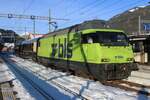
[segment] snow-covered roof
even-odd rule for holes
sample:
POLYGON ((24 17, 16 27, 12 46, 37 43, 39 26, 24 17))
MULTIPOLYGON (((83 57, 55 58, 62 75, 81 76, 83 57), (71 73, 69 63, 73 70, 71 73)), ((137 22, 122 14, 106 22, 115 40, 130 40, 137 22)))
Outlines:
POLYGON ((35 39, 26 40, 21 43, 22 44, 30 44, 37 41, 39 39, 37 38, 33 38, 35 39))
POLYGON ((38 38, 43 36, 45 34, 36 34, 30 33, 29 35, 30 39, 38 38))

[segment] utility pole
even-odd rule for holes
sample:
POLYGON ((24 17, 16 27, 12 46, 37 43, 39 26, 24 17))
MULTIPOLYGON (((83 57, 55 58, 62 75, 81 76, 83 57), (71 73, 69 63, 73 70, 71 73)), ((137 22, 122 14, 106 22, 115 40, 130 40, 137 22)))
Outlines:
POLYGON ((33 34, 35 34, 35 17, 37 16, 30 16, 31 20, 33 20, 33 34))
POLYGON ((35 19, 33 19, 33 34, 36 34, 35 29, 35 19))
POLYGON ((142 34, 141 33, 141 16, 138 17, 139 30, 139 34, 138 35, 142 34))
POLYGON ((56 22, 54 21, 52 21, 51 12, 50 8, 49 11, 49 22, 48 20, 49 28, 49 32, 51 32, 52 31, 51 26, 55 27, 54 28, 54 30, 58 28, 56 27, 58 27, 56 22))
POLYGON ((26 28, 26 25, 25 28, 25 40, 27 40, 26 28))
POLYGON ((1 38, 2 34, 0 31, 0 44, 2 41, 2 36, 1 38))
POLYGON ((13 33, 14 37, 13 36, 14 40, 13 39, 14 43, 15 45, 15 43, 15 32, 13 33))
POLYGON ((49 32, 51 32, 51 25, 50 27, 51 21, 51 10, 49 8, 49 23, 48 21, 49 27, 49 32))

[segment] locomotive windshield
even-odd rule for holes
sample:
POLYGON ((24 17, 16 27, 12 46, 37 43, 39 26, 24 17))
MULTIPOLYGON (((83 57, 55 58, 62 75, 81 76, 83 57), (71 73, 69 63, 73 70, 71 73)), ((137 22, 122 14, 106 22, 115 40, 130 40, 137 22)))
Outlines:
POLYGON ((86 34, 82 35, 82 43, 101 43, 102 45, 113 46, 127 46, 128 45, 128 41, 126 35, 120 32, 98 32, 94 33, 86 34))

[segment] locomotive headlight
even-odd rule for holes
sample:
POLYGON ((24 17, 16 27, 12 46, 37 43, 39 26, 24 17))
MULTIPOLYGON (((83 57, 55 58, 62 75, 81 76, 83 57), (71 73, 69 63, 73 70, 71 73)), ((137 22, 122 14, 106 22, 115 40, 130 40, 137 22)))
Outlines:
POLYGON ((107 58, 103 58, 102 57, 101 62, 109 62, 111 60, 107 58))
POLYGON ((133 61, 135 59, 131 58, 127 58, 127 61, 133 61))

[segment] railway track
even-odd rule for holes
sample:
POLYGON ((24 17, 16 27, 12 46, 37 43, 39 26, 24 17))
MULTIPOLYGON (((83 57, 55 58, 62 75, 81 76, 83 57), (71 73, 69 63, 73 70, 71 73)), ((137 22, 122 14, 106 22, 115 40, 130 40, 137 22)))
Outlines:
POLYGON ((136 83, 123 80, 116 80, 114 81, 108 81, 102 82, 104 85, 111 86, 126 90, 127 91, 133 91, 138 93, 139 94, 143 94, 149 96, 150 96, 150 90, 150 86, 148 86, 141 84, 136 83), (148 89, 149 91, 147 91, 148 89))
MULTIPOLYGON (((63 90, 65 90, 65 91, 74 95, 83 100, 89 100, 89 98, 81 95, 81 94, 78 93, 73 91, 68 88, 67 88, 59 83, 52 80, 49 82, 60 88, 63 90)), ((48 79, 43 76, 39 75, 41 77, 45 80, 46 80, 48 79)), ((32 65, 25 65, 29 67, 32 65)), ((32 72, 35 73, 37 74, 37 72, 32 72)), ((13 62, 15 62, 14 59, 13 62)))
MULTIPOLYGON (((41 94, 48 100, 56 100, 54 98, 43 90, 42 89, 41 87, 40 87, 33 81, 25 75, 19 70, 18 71, 18 67, 17 69, 12 63, 10 63, 7 59, 3 58, 5 61, 6 62, 10 64, 12 67, 13 65, 13 67, 16 71, 18 73, 26 80, 41 94)), ((53 81, 51 81, 51 83, 65 91, 72 94, 78 98, 80 98, 82 100, 88 100, 88 99, 80 94, 69 89, 65 87, 57 82, 53 81)), ((25 65, 29 67, 32 65, 25 65)), ((13 64, 15 62, 13 59, 13 64)), ((44 77, 43 78, 46 80, 44 77)))
MULTIPOLYGON (((102 82, 104 85, 111 86, 123 89, 127 91, 133 91, 138 93, 143 94, 150 96, 150 93, 142 90, 140 89, 144 87, 145 88, 150 89, 150 86, 144 86, 144 85, 131 82, 127 81, 119 80, 115 81, 110 81, 102 82), (131 87, 132 85, 132 89, 131 87)), ((51 79, 51 83, 52 83, 63 89, 72 93, 75 95, 80 96, 82 98, 86 99, 86 97, 83 97, 75 92, 74 92, 67 88, 62 85, 59 84, 59 83, 52 80, 51 79)), ((42 77, 46 80, 48 78, 43 77, 45 76, 39 75, 42 77)), ((29 67, 32 65, 25 65, 29 67)), ((34 73, 36 73, 35 71, 34 73)))
POLYGON ((69 89, 62 85, 57 82, 53 81, 50 82, 54 84, 55 84, 55 85, 64 90, 75 95, 76 96, 82 99, 83 100, 90 100, 88 98, 83 96, 80 94, 69 89))
POLYGON ((44 100, 55 100, 52 96, 45 91, 39 86, 36 84, 38 83, 36 83, 25 75, 17 68, 14 66, 16 65, 14 65, 6 59, 3 57, 4 61, 11 66, 12 66, 15 71, 25 80, 38 92, 41 96, 44 96, 42 97, 46 99, 44 100))
MULTIPOLYGON (((105 85, 110 86, 122 89, 128 91, 133 91, 139 94, 143 94, 149 96, 150 96, 150 92, 149 92, 150 90, 150 86, 148 86, 141 84, 136 83, 127 81, 125 80, 117 80, 113 81, 110 81, 102 82, 104 86, 105 85), (148 89, 149 91, 147 91, 148 89)), ((50 83, 52 83, 56 85, 57 87, 61 88, 66 91, 68 91, 68 92, 73 94, 81 98, 87 100, 85 99, 89 99, 88 97, 84 96, 83 95, 78 93, 79 92, 75 92, 70 89, 65 87, 65 86, 62 85, 58 82, 54 80, 51 80, 50 83)), ((37 77, 38 76, 39 76, 46 80, 48 79, 44 76, 43 75, 45 74, 41 74, 41 73, 42 72, 38 71, 39 73, 36 72, 36 69, 35 72, 32 68, 33 65, 29 64, 25 63, 27 64, 22 64, 22 66, 25 66, 23 68, 31 70, 31 72, 38 74, 37 77)), ((12 61, 15 62, 15 60, 12 61)), ((38 69, 39 71, 40 69, 40 68, 38 69)), ((17 61, 16 62, 17 64, 17 61)))

